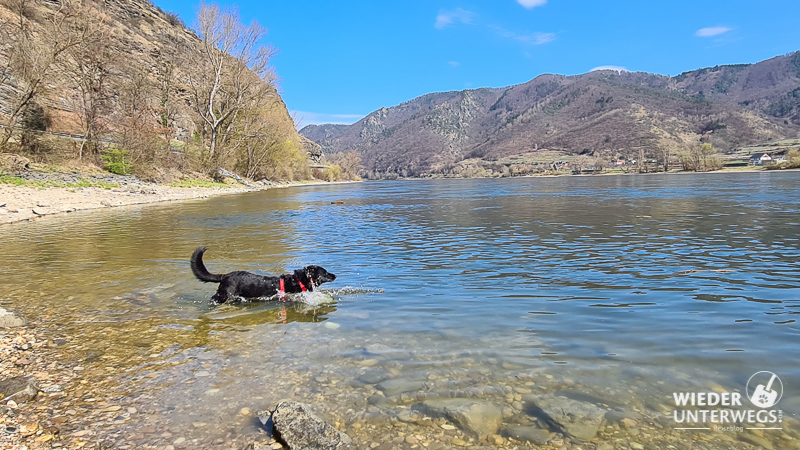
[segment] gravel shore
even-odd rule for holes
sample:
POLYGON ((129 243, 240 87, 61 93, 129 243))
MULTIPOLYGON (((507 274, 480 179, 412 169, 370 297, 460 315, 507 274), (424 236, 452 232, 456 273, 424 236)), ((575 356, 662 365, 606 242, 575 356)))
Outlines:
POLYGON ((27 181, 74 186, 80 182, 115 187, 32 187, 24 185, 0 184, 0 224, 30 220, 47 215, 92 209, 180 200, 203 198, 220 195, 243 193, 281 187, 298 186, 296 183, 276 183, 264 182, 244 184, 240 183, 231 184, 224 187, 174 187, 145 182, 129 176, 99 175, 82 175, 57 173, 49 174, 30 172, 21 177, 27 181))
POLYGON ((26 447, 30 449, 50 448, 53 441, 58 439, 63 424, 67 421, 65 417, 59 417, 53 414, 54 406, 53 401, 63 395, 62 386, 73 381, 73 376, 67 370, 60 370, 49 358, 42 354, 42 350, 50 345, 57 346, 55 342, 44 339, 29 326, 10 329, 0 329, 0 377, 5 385, 9 379, 22 379, 31 380, 40 392, 33 399, 10 395, 5 391, 1 409, 3 413, 0 417, 0 449, 12 449, 23 448, 22 441, 28 441, 26 447))

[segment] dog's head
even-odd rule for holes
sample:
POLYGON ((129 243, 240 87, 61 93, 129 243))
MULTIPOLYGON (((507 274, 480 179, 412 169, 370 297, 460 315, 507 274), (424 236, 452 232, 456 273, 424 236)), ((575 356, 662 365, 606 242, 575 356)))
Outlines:
POLYGON ((327 270, 322 267, 314 265, 312 265, 304 268, 305 275, 311 280, 312 280, 315 285, 319 285, 326 282, 330 282, 336 280, 336 275, 327 271, 327 270))

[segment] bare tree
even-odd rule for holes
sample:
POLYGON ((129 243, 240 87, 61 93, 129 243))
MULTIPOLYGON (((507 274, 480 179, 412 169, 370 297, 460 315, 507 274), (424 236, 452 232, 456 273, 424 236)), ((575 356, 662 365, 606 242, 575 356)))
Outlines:
POLYGON ((647 173, 648 171, 645 153, 645 148, 641 145, 638 150, 637 169, 639 173, 647 173))
POLYGON ((696 153, 690 148, 684 149, 676 153, 676 155, 684 171, 698 171, 699 163, 696 153))
POLYGON ((76 89, 75 109, 79 117, 84 138, 79 149, 78 159, 81 159, 87 146, 92 153, 96 153, 99 135, 105 128, 111 106, 112 93, 110 84, 111 68, 117 55, 111 47, 111 27, 106 23, 101 13, 88 7, 83 9, 74 27, 84 38, 64 52, 70 57, 64 63, 65 73, 76 89))
POLYGON ((262 43, 267 31, 255 21, 248 26, 241 24, 236 10, 222 10, 218 5, 201 3, 197 15, 196 31, 202 42, 200 47, 201 55, 200 61, 191 61, 191 67, 186 68, 194 109, 200 117, 208 134, 209 140, 208 161, 216 161, 219 157, 218 146, 226 141, 237 117, 252 100, 267 93, 274 79, 269 62, 275 52, 273 48, 262 43))
MULTIPOLYGON (((243 156, 238 159, 243 167, 243 175, 249 178, 254 178, 262 172, 262 165, 270 160, 270 154, 274 152, 275 148, 282 140, 275 131, 277 127, 273 120, 275 103, 268 105, 251 105, 240 113, 236 128, 236 133, 232 140, 231 147, 235 150, 240 150, 243 156)), ((258 103, 263 103, 262 99, 253 99, 258 103)))
MULTIPOLYGON (((0 19, 0 55, 10 55, 13 53, 14 33, 13 35, 14 26, 7 21, 0 19)), ((11 63, 12 59, 8 57, 4 58, 0 67, 0 89, 9 89, 8 82, 11 77, 12 70, 11 63)))
POLYGON ((606 165, 606 161, 604 158, 600 157, 595 157, 593 161, 593 168, 595 172, 601 172, 605 169, 606 165))
POLYGON ((677 156, 684 170, 699 171, 710 171, 722 169, 723 165, 722 160, 710 143, 703 143, 699 145, 693 145, 688 150, 677 153, 677 156))
POLYGON ((135 72, 120 85, 118 95, 118 115, 115 119, 117 129, 121 138, 120 142, 122 149, 128 153, 129 159, 132 164, 137 163, 143 160, 152 161, 158 159, 158 152, 159 130, 154 119, 154 111, 152 105, 156 96, 156 88, 150 80, 144 71, 135 72))
POLYGON ((49 10, 43 16, 40 28, 31 18, 30 0, 9 0, 6 4, 13 13, 13 20, 6 23, 6 32, 10 40, 5 42, 4 49, 8 60, 0 78, 1 86, 10 96, 10 106, 3 122, 5 129, 0 138, 0 146, 5 146, 26 109, 32 102, 46 90, 46 85, 57 63, 64 53, 82 41, 84 30, 77 29, 73 26, 76 15, 76 11, 67 0, 47 2, 49 10))
POLYGON ((328 159, 330 163, 338 165, 341 169, 344 175, 351 179, 358 179, 358 174, 363 168, 361 162, 361 155, 355 150, 348 150, 350 151, 335 154, 330 156, 328 159))
POLYGON ((670 160, 673 153, 672 144, 665 140, 661 141, 659 147, 659 151, 662 161, 664 173, 669 172, 670 160))
POLYGON ((570 163, 573 168, 573 173, 580 174, 585 170, 593 167, 594 159, 587 155, 580 155, 573 159, 570 163))
MULTIPOLYGON (((156 56, 155 77, 157 81, 158 97, 158 103, 154 108, 160 128, 160 134, 164 141, 164 148, 168 150, 172 139, 176 137, 176 120, 180 110, 180 100, 176 92, 178 88, 178 69, 180 56, 186 52, 183 42, 177 37, 175 28, 170 28, 161 36, 162 44, 156 56)), ((172 14, 167 16, 171 18, 172 14)))

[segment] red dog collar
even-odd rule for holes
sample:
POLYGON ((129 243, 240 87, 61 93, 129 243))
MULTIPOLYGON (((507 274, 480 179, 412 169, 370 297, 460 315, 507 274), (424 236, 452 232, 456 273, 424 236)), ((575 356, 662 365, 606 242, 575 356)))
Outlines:
MULTIPOLYGON (((279 297, 282 301, 285 301, 285 282, 283 277, 279 277, 279 289, 278 293, 279 297)), ((297 281, 301 288, 302 292, 306 292, 307 290, 305 286, 300 279, 293 275, 287 274, 293 277, 297 281)), ((313 288, 313 280, 311 280, 311 285, 313 288)))

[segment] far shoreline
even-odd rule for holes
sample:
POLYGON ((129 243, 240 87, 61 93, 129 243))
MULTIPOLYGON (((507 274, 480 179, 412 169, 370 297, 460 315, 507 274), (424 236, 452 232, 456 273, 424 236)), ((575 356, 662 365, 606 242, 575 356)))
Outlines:
POLYGON ((800 172, 800 168, 782 169, 777 169, 771 170, 755 168, 746 168, 742 169, 724 169, 699 172, 679 170, 664 172, 665 171, 649 172, 616 172, 584 173, 580 174, 566 173, 535 174, 525 175, 503 176, 465 177, 451 176, 453 177, 441 176, 411 177, 401 177, 390 179, 364 180, 365 181, 403 181, 426 180, 462 180, 485 179, 503 179, 526 178, 549 178, 572 177, 622 176, 637 175, 697 175, 708 174, 769 173, 800 172))
MULTIPOLYGON (((362 182, 360 181, 333 181, 312 180, 306 181, 264 184, 253 183, 245 184, 238 183, 222 187, 176 187, 152 183, 143 182, 139 185, 113 188, 91 187, 35 187, 0 184, 0 225, 29 221, 42 217, 78 211, 125 206, 146 205, 184 200, 198 199, 294 187, 327 185, 362 182)), ((761 168, 741 168, 702 172, 681 171, 655 172, 610 172, 590 174, 574 174, 570 173, 526 175, 501 177, 406 177, 402 178, 365 181, 461 180, 476 179, 542 178, 641 175, 676 175, 762 173, 800 172, 800 169, 790 169, 768 170, 761 168)))

